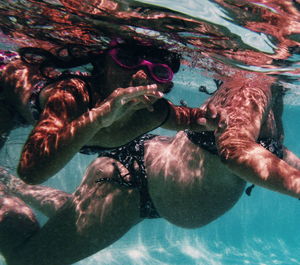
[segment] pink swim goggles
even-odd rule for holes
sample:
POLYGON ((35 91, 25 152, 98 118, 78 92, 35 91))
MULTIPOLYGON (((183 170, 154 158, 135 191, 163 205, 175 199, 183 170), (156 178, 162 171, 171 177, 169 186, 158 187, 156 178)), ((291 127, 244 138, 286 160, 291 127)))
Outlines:
POLYGON ((154 80, 160 83, 166 83, 170 82, 173 78, 174 74, 172 70, 168 65, 160 63, 153 63, 147 60, 145 60, 143 55, 134 52, 129 50, 116 47, 109 50, 108 53, 117 64, 122 67, 126 69, 133 69, 141 67, 147 67, 148 70, 154 80))

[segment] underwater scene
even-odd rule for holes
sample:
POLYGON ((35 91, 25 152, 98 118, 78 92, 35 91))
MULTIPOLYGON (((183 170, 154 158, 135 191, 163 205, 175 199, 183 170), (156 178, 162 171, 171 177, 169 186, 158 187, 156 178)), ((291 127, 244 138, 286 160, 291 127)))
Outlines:
MULTIPOLYGON (((219 90, 222 84, 233 84, 244 79, 261 78, 258 87, 272 77, 283 92, 282 126, 284 131, 283 145, 300 158, 300 146, 298 135, 300 129, 300 2, 296 0, 156 0, 139 1, 119 0, 0 0, 0 49, 14 51, 22 47, 41 48, 47 50, 59 50, 61 46, 75 47, 74 51, 80 53, 88 50, 93 52, 109 48, 113 39, 127 40, 133 38, 145 43, 160 46, 180 54, 181 64, 180 69, 173 77, 174 88, 163 96, 176 105, 198 108, 219 90)), ((217 218, 198 228, 183 228, 175 225, 163 218, 146 219, 135 225, 119 239, 103 249, 90 254, 74 263, 59 263, 52 264, 101 265, 197 265, 293 265, 300 264, 300 233, 298 233, 300 216, 300 199, 256 185, 250 190, 251 183, 247 181, 245 189, 236 203, 217 218)), ((72 194, 80 184, 88 166, 99 155, 78 153, 50 178, 38 183, 72 194)), ((0 167, 17 176, 17 169, 24 144, 34 126, 23 124, 5 134, 5 141, 0 151, 0 167)), ((41 227, 49 220, 39 209, 33 210, 41 227)), ((165 136, 174 136, 176 131, 158 128, 150 132, 165 136)), ((88 66, 75 65, 72 69, 88 73, 88 66)), ((6 261, 4 256, 0 256, 0 265, 17 265, 17 263, 6 261)), ((154 78, 165 78, 148 66, 154 78)), ((40 257, 46 265, 48 256, 40 257)), ((45 242, 43 248, 51 248, 45 242)), ((135 120, 136 126, 143 121, 135 120)), ((75 246, 74 252, 79 251, 75 246)), ((65 244, 69 244, 68 238, 65 244)))

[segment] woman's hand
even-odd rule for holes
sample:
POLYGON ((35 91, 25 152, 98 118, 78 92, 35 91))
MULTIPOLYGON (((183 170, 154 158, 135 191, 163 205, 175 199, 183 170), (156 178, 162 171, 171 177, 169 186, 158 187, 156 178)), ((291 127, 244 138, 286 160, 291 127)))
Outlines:
POLYGON ((153 85, 140 86, 124 88, 119 88, 112 92, 105 101, 99 102, 94 109, 97 115, 96 119, 100 124, 101 127, 107 127, 123 117, 132 113, 140 109, 146 108, 150 111, 154 110, 153 109, 152 104, 158 99, 163 97, 163 93, 157 90, 157 84, 151 84, 153 85))
POLYGON ((215 131, 216 129, 221 130, 223 131, 226 127, 228 123, 227 117, 228 117, 225 111, 221 108, 217 108, 214 104, 210 103, 206 104, 199 108, 199 117, 196 122, 203 128, 203 126, 205 127, 207 131, 215 131))

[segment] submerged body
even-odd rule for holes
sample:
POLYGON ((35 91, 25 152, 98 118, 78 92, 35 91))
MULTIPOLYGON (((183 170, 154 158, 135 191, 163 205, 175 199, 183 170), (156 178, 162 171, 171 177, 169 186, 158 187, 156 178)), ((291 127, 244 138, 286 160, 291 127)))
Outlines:
MULTIPOLYGON (((258 73, 253 73, 251 78, 247 79, 240 75, 233 76, 223 84, 213 96, 205 103, 204 108, 195 110, 194 117, 203 117, 212 104, 219 112, 218 116, 213 112, 207 124, 216 124, 211 147, 215 152, 208 151, 201 145, 193 143, 186 132, 178 132, 175 137, 154 136, 136 139, 125 145, 113 150, 106 150, 99 143, 86 141, 77 151, 87 151, 93 149, 99 149, 99 157, 92 162, 88 168, 81 184, 72 195, 47 187, 29 185, 11 176, 6 172, 2 172, 2 208, 0 216, 1 250, 9 265, 56 265, 71 264, 87 257, 108 246, 120 238, 130 229, 145 218, 161 217, 180 227, 197 228, 207 224, 219 217, 231 208, 239 199, 244 189, 246 181, 295 197, 300 197, 300 160, 283 146, 283 131, 281 119, 282 109, 282 91, 273 85, 274 79, 258 73), (41 228, 27 203, 40 210, 51 219, 41 228), (260 139, 272 139, 280 149, 278 155, 259 144, 260 139)), ((127 118, 119 120, 132 125, 127 118)), ((127 130, 118 130, 126 136, 127 130)), ((60 122, 52 117, 52 121, 60 122)))
MULTIPOLYGON (((126 232, 145 218, 163 218, 175 225, 185 228, 198 228, 206 225, 230 210, 242 195, 246 182, 242 177, 234 174, 221 161, 218 155, 192 142, 186 131, 177 132, 176 137, 156 136, 152 135, 141 138, 120 148, 108 151, 99 150, 99 156, 89 166, 81 184, 74 193, 70 194, 44 186, 29 185, 2 171, 2 192, 7 203, 14 202, 15 208, 11 204, 6 212, 7 216, 18 216, 18 223, 6 225, 4 217, 0 223, 0 231, 25 231, 24 237, 16 247, 8 242, 11 236, 3 237, 1 249, 7 260, 7 265, 36 265, 51 264, 56 265, 71 264, 91 255, 108 246, 123 236, 126 232), (51 219, 40 229, 32 212, 25 203, 41 211, 51 219)), ((212 146, 211 142, 206 143, 212 146)))
MULTIPOLYGON (((128 47, 113 48, 108 52, 101 55, 103 69, 99 67, 100 62, 92 61, 100 74, 87 81, 71 74, 63 78, 48 80, 43 74, 43 64, 33 65, 21 59, 14 52, 12 60, 2 65, 0 80, 1 95, 0 118, 0 134, 4 143, 10 131, 20 125, 32 125, 33 129, 24 146, 21 156, 18 172, 21 178, 28 183, 39 183, 50 177, 60 169, 78 152, 85 146, 97 146, 103 148, 115 147, 126 143, 144 133, 162 125, 169 129, 190 128, 207 128, 198 123, 198 118, 204 118, 205 111, 179 106, 175 106, 168 101, 161 98, 164 92, 169 92, 173 85, 171 81, 173 74, 179 66, 178 57, 175 66, 168 61, 164 62, 162 54, 167 54, 168 60, 173 58, 169 52, 159 50, 160 54, 159 58, 154 58, 157 50, 147 47, 140 48, 140 54, 130 53, 128 47), (126 65, 133 61, 138 65, 126 65), (159 67, 160 71, 154 72, 155 67, 159 67), (136 120, 142 121, 136 126, 136 120)), ((27 185, 17 180, 15 187, 4 180, 8 186, 1 185, 0 212, 0 249, 9 264, 69 264, 86 257, 107 246, 121 236, 134 224, 141 220, 140 216, 135 214, 135 208, 130 211, 131 206, 139 208, 137 194, 133 189, 128 196, 123 194, 129 201, 123 200, 116 210, 130 219, 110 233, 106 226, 110 225, 115 211, 104 211, 116 205, 106 205, 116 196, 108 193, 116 187, 107 187, 91 181, 89 186, 86 191, 84 183, 73 196, 45 187, 27 185), (31 209, 21 200, 38 205, 39 209, 52 218, 41 230, 31 209), (95 212, 89 216, 82 214, 81 202, 87 199, 84 209, 94 208, 95 212), (105 198, 104 203, 97 195, 101 186, 100 198, 105 198), (102 203, 109 208, 103 210, 102 203), (82 188, 88 194, 81 194, 82 188), (95 240, 89 237, 95 234, 95 240), (66 240, 73 244, 66 245, 66 240), (122 207, 124 202, 128 207, 122 207), (93 207, 89 202, 94 202, 93 207)), ((53 56, 46 51, 33 50, 38 55, 46 53, 49 58, 53 56)), ((2 178, 9 176, 7 170, 1 169, 2 178)), ((104 171, 111 170, 111 164, 104 163, 104 171)), ((117 187, 114 193, 120 192, 117 187)))
MULTIPOLYGON (((45 186, 29 185, 2 170, 0 174, 0 249, 9 265, 57 265, 70 264, 89 256, 114 242, 147 216, 152 217, 160 216, 180 227, 195 228, 208 224, 229 210, 239 199, 247 181, 295 197, 300 197, 300 166, 299 159, 283 147, 282 160, 258 144, 259 137, 273 139, 281 145, 283 141, 283 131, 281 122, 282 98, 279 90, 270 88, 275 79, 255 73, 248 79, 237 71, 234 76, 229 75, 225 83, 208 102, 225 112, 226 121, 225 126, 219 126, 215 132, 215 147, 218 154, 212 154, 200 146, 192 143, 185 132, 180 132, 173 138, 157 136, 145 141, 139 159, 126 168, 126 163, 108 155, 98 157, 88 168, 81 184, 72 195, 45 186), (37 208, 49 217, 49 221, 41 228, 29 206, 37 208), (142 167, 139 161, 144 162, 142 167)), ((176 108, 162 99, 160 92, 166 93, 171 89, 172 83, 159 84, 153 78, 153 71, 149 71, 149 63, 166 63, 158 56, 139 62, 139 68, 131 68, 131 61, 118 69, 114 51, 103 58, 104 65, 95 69, 101 74, 92 84, 92 94, 88 93, 87 84, 77 77, 52 83, 39 93, 38 101, 43 109, 39 121, 30 107, 31 96, 42 80, 38 67, 19 61, 12 62, 0 79, 0 136, 4 142, 9 131, 21 121, 35 126, 25 145, 19 167, 19 174, 24 181, 32 184, 43 182, 61 169, 84 146, 97 146, 102 149, 120 146, 163 124, 168 128, 179 130, 190 126, 195 116, 185 108, 176 108)), ((224 54, 248 65, 255 61, 257 65, 269 64, 270 56, 264 56, 262 60, 257 59, 259 53, 246 49, 245 45, 237 46, 235 41, 241 39, 220 35, 216 28, 185 17, 179 21, 171 14, 161 14, 165 19, 157 19, 160 11, 156 6, 154 15, 146 8, 138 8, 159 31, 161 25, 171 33, 177 29, 181 40, 186 27, 191 39, 183 45, 198 43, 200 56, 203 50, 206 57, 198 57, 209 70, 211 66, 207 59, 224 54)), ((257 17, 248 20, 255 30, 257 23, 257 17)), ((279 13, 269 9, 272 18, 279 13)), ((263 23, 270 26, 267 18, 263 23)), ((241 10, 246 10, 239 5, 235 5, 241 10)), ((124 16, 127 26, 130 21, 124 16)), ((281 27, 280 32, 287 32, 281 27)))
MULTIPOLYGON (((11 195, 6 198, 13 200, 18 200, 24 211, 18 214, 19 218, 18 229, 28 232, 26 241, 5 253, 8 265, 17 265, 51 264, 55 265, 70 264, 89 256, 106 247, 117 240, 135 225, 143 220, 141 204, 144 195, 137 187, 129 187, 108 179, 118 180, 121 175, 128 182, 134 182, 135 178, 123 164, 110 157, 99 157, 93 161, 88 168, 81 184, 72 195, 44 186, 32 186, 2 172, 2 181, 7 185, 2 187, 4 192, 11 195), (40 229, 30 209, 23 201, 41 211, 50 218, 44 227, 40 229), (30 231, 31 227, 35 227, 35 231, 30 231), (47 256, 45 260, 40 259, 47 256)), ((161 217, 178 226, 186 228, 197 228, 207 224, 219 217, 227 211, 238 201, 245 187, 245 182, 233 174, 222 164, 217 156, 192 143, 187 137, 186 132, 179 132, 174 138, 157 136, 144 142, 145 152, 144 163, 147 174, 147 190, 156 212, 161 217), (170 156, 170 151, 176 156, 175 150, 183 154, 188 154, 183 161, 174 160, 174 156, 170 156), (161 164, 157 164, 152 156, 160 157, 161 164), (157 153, 158 147, 163 148, 164 152, 157 153), (161 165, 161 172, 156 170, 161 165), (171 173, 166 175, 166 171, 171 173)), ((136 174, 140 174, 140 167, 135 167, 136 174)), ((4 229, 5 222, 0 223, 0 230, 4 229)), ((17 227, 5 227, 11 231, 17 227)))
MULTIPOLYGON (((121 237, 135 225, 145 218, 161 217, 178 226, 188 228, 197 228, 207 224, 219 217, 234 206, 242 194, 246 181, 251 177, 254 183, 292 196, 299 197, 297 182, 298 178, 290 178, 289 169, 299 175, 299 159, 282 146, 282 160, 257 143, 259 138, 269 138, 281 143, 283 139, 275 121, 272 109, 268 109, 268 113, 251 144, 259 153, 248 153, 248 160, 240 160, 234 167, 226 165, 230 160, 223 157, 219 150, 227 145, 220 145, 219 138, 229 132, 232 125, 237 123, 230 123, 227 118, 230 112, 221 115, 214 139, 216 154, 191 141, 186 132, 178 132, 175 137, 153 136, 134 141, 116 150, 104 151, 100 147, 99 156, 89 166, 81 184, 72 195, 44 186, 31 186, 3 172, 2 177, 2 215, 0 225, 0 232, 2 233, 1 250, 9 265, 35 265, 51 264, 56 265, 71 264, 87 257, 110 245, 121 237), (267 178, 258 170, 261 160, 252 158, 252 154, 256 157, 262 153, 266 154, 261 159, 278 161, 285 169, 288 162, 295 167, 289 166, 285 172, 279 171, 275 174, 281 174, 274 184, 274 176, 267 178), (41 228, 28 205, 37 208, 51 219, 41 228), (253 161, 251 172, 241 164, 246 161, 253 161), (10 243, 11 234, 20 236, 13 242, 20 242, 16 245, 10 243), (7 216, 12 216, 15 223, 5 222, 7 216), (243 170, 235 174, 236 167, 243 170), (294 182, 293 187, 284 184, 294 182), (24 231, 18 234, 12 231, 24 231), (124 157, 119 151, 125 152, 124 157)), ((243 137, 236 139, 232 136, 233 141, 227 143, 236 145, 235 154, 243 155, 244 149, 240 149, 247 138, 243 137)), ((240 117, 239 124, 243 124, 240 117)), ((240 126, 240 132, 244 132, 240 126)))

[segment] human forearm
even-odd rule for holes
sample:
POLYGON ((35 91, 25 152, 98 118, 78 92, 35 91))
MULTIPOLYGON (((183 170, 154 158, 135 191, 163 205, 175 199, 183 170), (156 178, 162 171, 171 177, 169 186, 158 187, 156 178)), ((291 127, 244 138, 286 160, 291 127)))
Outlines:
POLYGON ((18 169, 18 173, 23 180, 28 183, 34 184, 43 182, 57 172, 79 151, 81 147, 89 142, 99 130, 112 125, 113 123, 134 110, 136 102, 134 99, 143 95, 159 98, 163 95, 153 86, 146 86, 142 87, 135 87, 115 90, 104 102, 100 102, 92 109, 80 115, 80 112, 74 120, 69 121, 69 117, 76 112, 76 101, 71 102, 61 101, 62 96, 66 99, 68 95, 56 95, 51 99, 43 113, 40 121, 36 126, 29 137, 24 147, 18 169))
POLYGON ((278 158, 270 152, 254 142, 247 142, 242 140, 236 141, 233 138, 231 144, 221 148, 220 152, 222 161, 226 164, 231 171, 243 179, 252 183, 293 197, 299 198, 300 194, 300 171, 292 167, 282 160, 278 158))
MULTIPOLYGON (((81 116, 77 119, 65 125, 62 124, 60 127, 50 126, 44 121, 45 124, 41 124, 32 132, 24 146, 18 168, 18 175, 26 182, 32 184, 37 184, 43 182, 56 173, 66 164, 67 164, 80 149, 84 145, 105 125, 101 121, 97 122, 95 121, 100 112, 99 109, 93 109, 81 116)), ((102 113, 103 116, 106 113, 102 113)))
POLYGON ((202 108, 192 108, 184 106, 177 106, 170 104, 170 113, 168 119, 162 127, 168 129, 177 131, 187 129, 194 131, 213 131, 217 126, 217 124, 222 122, 220 118, 222 117, 221 112, 217 113, 216 108, 212 105, 208 105, 202 108))

